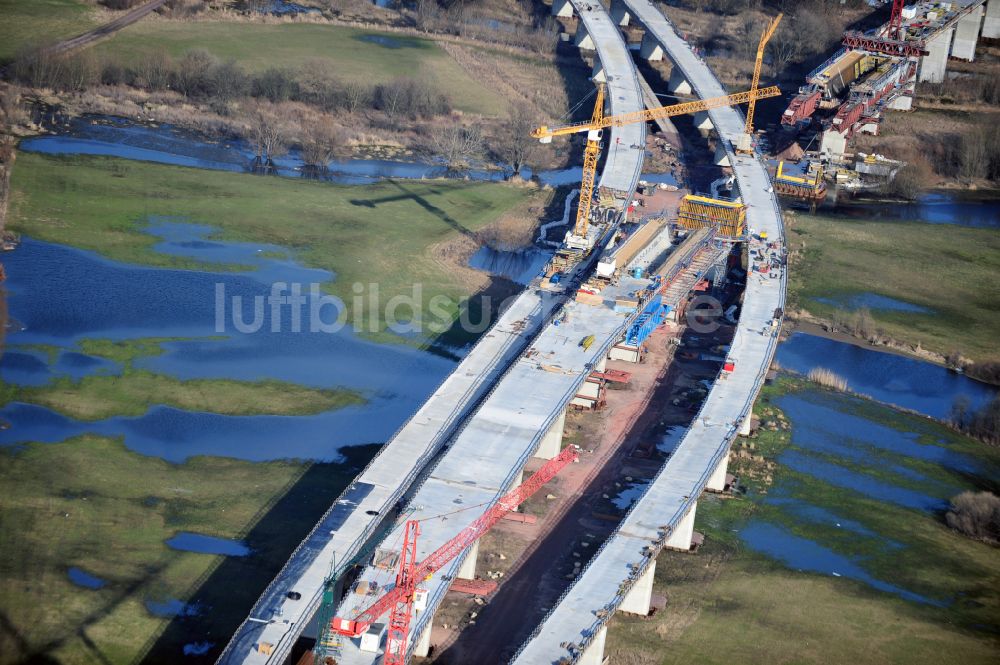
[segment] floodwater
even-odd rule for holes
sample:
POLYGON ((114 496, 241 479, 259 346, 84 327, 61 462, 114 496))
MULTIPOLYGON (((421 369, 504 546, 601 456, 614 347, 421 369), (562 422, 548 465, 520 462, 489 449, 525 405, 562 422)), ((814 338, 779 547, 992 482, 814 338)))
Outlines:
POLYGON ((626 486, 618 492, 615 496, 611 498, 611 503, 618 509, 622 511, 626 511, 645 493, 649 486, 650 480, 635 480, 626 482, 626 486))
POLYGON ((174 549, 184 551, 208 554, 241 557, 249 555, 252 551, 244 543, 224 538, 215 537, 189 532, 181 532, 165 542, 168 546, 174 549))
POLYGON ((881 310, 914 313, 929 313, 933 311, 922 306, 874 293, 867 292, 848 296, 821 298, 816 298, 816 301, 851 311, 866 308, 873 310, 881 310))
POLYGON ((82 587, 95 590, 104 587, 108 583, 104 580, 88 573, 77 567, 70 567, 67 572, 69 579, 75 584, 82 587))
MULTIPOLYGON (((927 430, 912 431, 904 424, 894 428, 859 414, 860 399, 819 390, 805 390, 780 396, 774 401, 791 423, 791 444, 777 456, 777 464, 797 473, 792 478, 778 470, 777 480, 761 503, 786 515, 792 524, 801 525, 807 533, 829 533, 829 545, 790 531, 781 523, 768 519, 768 510, 762 511, 740 530, 740 537, 751 549, 783 562, 788 568, 854 579, 871 587, 914 602, 943 606, 949 601, 923 595, 919 589, 902 588, 877 578, 867 569, 867 557, 871 556, 871 542, 886 553, 908 546, 881 533, 879 519, 868 521, 865 514, 853 520, 837 513, 851 501, 859 497, 937 516, 947 505, 950 498, 964 489, 937 476, 932 477, 921 471, 921 464, 929 463, 961 474, 986 474, 978 461, 927 436, 927 430), (867 547, 850 548, 850 543, 863 541, 867 547)), ((874 407, 889 413, 889 407, 874 407)))
POLYGON ((837 206, 834 211, 837 215, 866 220, 907 221, 918 221, 936 224, 950 224, 964 226, 1000 228, 1000 200, 976 201, 959 198, 946 193, 931 193, 921 196, 917 201, 906 203, 851 203, 837 206))
POLYGON ((919 412, 937 419, 947 419, 957 398, 967 398, 974 408, 992 400, 998 389, 931 363, 800 332, 796 332, 778 347, 776 359, 780 367, 805 375, 811 370, 818 367, 829 369, 846 380, 851 390, 883 402, 919 412))
POLYGON ((180 600, 171 598, 162 601, 158 601, 147 599, 144 604, 148 612, 156 617, 165 618, 170 618, 178 616, 195 616, 200 613, 200 607, 196 604, 188 604, 180 600))
MULTIPOLYGON (((25 238, 18 249, 5 255, 9 313, 17 323, 6 339, 11 350, 0 357, 0 377, 17 385, 40 385, 54 377, 121 372, 119 365, 88 356, 73 348, 84 338, 131 339, 153 337, 184 338, 163 344, 164 354, 139 359, 134 366, 182 379, 221 378, 251 381, 273 379, 319 388, 347 388, 360 392, 368 403, 309 416, 225 416, 155 406, 140 416, 111 418, 91 423, 74 420, 42 407, 12 401, 0 409, 0 418, 11 425, 0 432, 0 446, 35 441, 54 442, 87 432, 123 437, 129 449, 179 462, 193 455, 219 455, 257 461, 290 458, 338 461, 341 447, 385 441, 454 367, 451 360, 401 344, 377 344, 361 338, 348 326, 336 332, 310 332, 311 306, 305 308, 300 332, 295 332, 287 310, 274 317, 270 307, 264 307, 259 331, 240 333, 231 322, 235 296, 242 298, 243 321, 251 320, 253 298, 268 298, 273 282, 330 282, 332 274, 303 267, 286 251, 272 246, 205 240, 210 228, 160 219, 150 229, 161 239, 158 251, 181 254, 215 264, 244 265, 245 271, 223 273, 133 266, 108 260, 90 252, 25 238), (46 353, 24 346, 40 344, 58 346, 58 361, 50 366, 46 353), (218 327, 217 287, 225 290, 223 325, 218 327)), ((316 316, 326 322, 333 321, 333 306, 324 306, 316 316)))
MULTIPOLYGON (((236 172, 247 172, 254 153, 249 144, 239 139, 211 140, 169 124, 154 126, 136 124, 124 118, 88 115, 75 118, 58 134, 40 136, 26 139, 20 143, 19 149, 28 152, 67 155, 97 155, 172 165, 236 172)), ((482 168, 459 172, 450 171, 443 163, 365 159, 332 160, 324 180, 342 184, 366 184, 385 179, 466 178, 478 181, 502 181, 509 175, 501 169, 482 168)), ((580 168, 537 172, 538 179, 544 184, 556 186, 578 183, 583 172, 580 168)), ((302 177, 304 164, 297 150, 275 159, 278 175, 289 177, 302 177)), ((522 169, 522 176, 532 176, 530 169, 522 169)))

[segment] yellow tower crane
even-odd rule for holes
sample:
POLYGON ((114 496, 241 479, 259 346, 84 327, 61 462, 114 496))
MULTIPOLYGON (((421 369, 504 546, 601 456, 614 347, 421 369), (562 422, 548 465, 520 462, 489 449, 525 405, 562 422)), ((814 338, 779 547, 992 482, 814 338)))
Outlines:
MULTIPOLYGON (((766 27, 761 36, 757 50, 750 92, 754 92, 758 89, 763 57, 766 45, 775 32, 784 14, 779 13, 766 27)), ((752 147, 753 123, 755 108, 755 99, 751 99, 748 105, 744 134, 735 150, 740 153, 749 154, 753 151, 752 147)))
POLYGON ((588 132, 588 143, 585 151, 583 176, 581 184, 579 202, 573 235, 586 242, 597 161, 600 145, 600 134, 602 129, 655 120, 749 102, 780 95, 782 91, 776 86, 767 87, 720 97, 682 103, 646 110, 607 116, 603 115, 604 87, 599 83, 594 112, 590 121, 554 127, 542 126, 532 131, 531 136, 547 144, 554 137, 584 132, 588 132))

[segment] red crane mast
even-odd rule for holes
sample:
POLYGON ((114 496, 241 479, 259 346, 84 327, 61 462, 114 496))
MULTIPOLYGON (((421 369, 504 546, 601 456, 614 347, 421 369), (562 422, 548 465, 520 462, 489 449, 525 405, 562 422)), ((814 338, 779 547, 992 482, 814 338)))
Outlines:
POLYGON ((395 586, 351 619, 335 617, 331 623, 332 630, 341 635, 356 637, 362 634, 384 614, 390 611, 390 618, 383 663, 387 665, 405 665, 407 645, 414 598, 418 583, 426 579, 453 559, 550 480, 566 466, 578 458, 577 450, 571 445, 545 464, 526 481, 503 496, 478 518, 418 564, 416 560, 416 549, 421 520, 411 520, 406 523, 403 549, 400 557, 395 586))

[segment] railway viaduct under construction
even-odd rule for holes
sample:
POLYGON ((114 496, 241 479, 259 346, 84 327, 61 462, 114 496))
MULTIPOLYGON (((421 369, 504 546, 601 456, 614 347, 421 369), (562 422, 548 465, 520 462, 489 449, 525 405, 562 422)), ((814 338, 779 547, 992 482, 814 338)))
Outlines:
MULTIPOLYGON (((424 521, 414 554, 419 560, 455 539, 467 523, 486 514, 503 495, 520 484, 524 467, 532 457, 552 459, 560 454, 567 408, 599 400, 606 359, 637 360, 642 340, 658 322, 679 312, 695 283, 723 267, 728 248, 710 232, 693 234, 671 257, 668 231, 648 233, 644 250, 630 253, 617 278, 598 290, 585 288, 602 263, 623 255, 613 241, 635 194, 645 151, 645 122, 610 127, 597 188, 607 222, 593 230, 594 249, 554 279, 537 280, 527 287, 328 510, 258 600, 220 655, 219 664, 278 665, 287 662, 300 635, 325 640, 331 618, 356 615, 365 599, 354 593, 341 599, 343 572, 360 563, 360 583, 376 579, 380 572, 368 554, 403 541, 401 514, 412 521, 464 510, 457 519, 424 521)), ((738 326, 725 364, 683 440, 609 538, 514 656, 515 663, 601 663, 607 622, 618 611, 648 613, 656 555, 663 547, 690 547, 698 498, 705 489, 722 488, 733 438, 749 428, 751 409, 774 355, 787 283, 782 269, 765 276, 750 267, 738 326)), ((703 100, 727 95, 718 80, 649 0, 614 0, 609 10, 595 0, 554 0, 553 14, 579 17, 576 45, 596 53, 595 71, 605 83, 609 114, 636 113, 644 108, 642 84, 619 27, 633 21, 645 29, 640 58, 669 58, 694 95, 703 100)), ((708 109, 699 120, 714 127, 745 213, 744 240, 781 246, 784 239, 781 214, 766 170, 756 154, 735 150, 744 132, 744 117, 734 107, 708 109)), ((472 542, 422 584, 404 647, 407 656, 427 655, 434 614, 454 579, 475 577, 479 546, 472 542)), ((339 665, 388 661, 382 624, 357 638, 337 640, 335 660, 339 665)))

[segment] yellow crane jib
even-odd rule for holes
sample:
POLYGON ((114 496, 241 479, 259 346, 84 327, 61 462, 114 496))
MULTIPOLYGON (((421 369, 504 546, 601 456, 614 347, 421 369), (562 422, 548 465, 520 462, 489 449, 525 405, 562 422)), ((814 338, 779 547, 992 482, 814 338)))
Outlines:
MULTIPOLYGON (((779 13, 766 27, 761 36, 756 55, 751 87, 751 92, 757 91, 759 83, 763 57, 766 45, 775 32, 782 19, 783 14, 779 13)), ((745 134, 749 136, 753 134, 753 122, 756 99, 751 99, 747 109, 745 128, 745 134)))

